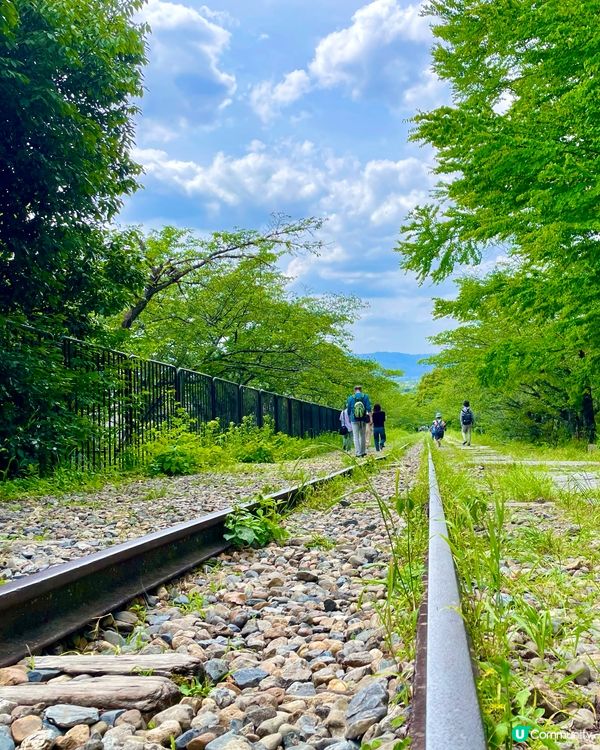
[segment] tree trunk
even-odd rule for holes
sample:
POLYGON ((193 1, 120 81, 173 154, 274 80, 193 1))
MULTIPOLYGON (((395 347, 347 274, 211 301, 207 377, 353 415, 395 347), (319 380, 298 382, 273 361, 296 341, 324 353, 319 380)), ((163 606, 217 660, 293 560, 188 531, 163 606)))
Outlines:
POLYGON ((585 433, 589 443, 593 445, 596 441, 596 426, 595 413, 591 386, 588 385, 584 391, 582 401, 582 420, 585 433))

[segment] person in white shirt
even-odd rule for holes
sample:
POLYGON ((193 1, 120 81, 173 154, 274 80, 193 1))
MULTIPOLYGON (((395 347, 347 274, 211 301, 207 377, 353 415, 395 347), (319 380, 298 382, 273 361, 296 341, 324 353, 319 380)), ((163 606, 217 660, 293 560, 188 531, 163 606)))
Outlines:
POLYGON ((340 413, 339 419, 340 421, 340 433, 342 434, 343 442, 343 451, 351 451, 353 447, 353 439, 352 424, 346 408, 344 408, 340 413))

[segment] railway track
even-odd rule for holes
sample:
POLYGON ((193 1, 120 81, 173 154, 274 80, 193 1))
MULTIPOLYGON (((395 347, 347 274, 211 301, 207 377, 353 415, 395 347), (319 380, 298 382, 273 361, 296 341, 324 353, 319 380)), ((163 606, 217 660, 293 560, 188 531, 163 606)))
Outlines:
MULTIPOLYGON (((17 580, 0 588, 0 667, 7 666, 60 640, 92 621, 120 607, 137 596, 148 592, 229 548, 230 544, 224 537, 226 519, 232 509, 227 508, 105 549, 17 580)), ((314 489, 338 477, 351 475, 356 466, 351 466, 265 496, 283 505, 292 505, 310 488, 314 489)), ((256 503, 248 503, 245 507, 252 508, 256 503)))
MULTIPOLYGON (((374 602, 385 593, 381 588, 372 592, 353 619, 354 604, 327 600, 324 614, 309 598, 305 601, 316 645, 334 649, 336 640, 315 634, 322 628, 335 630, 335 625, 326 623, 328 607, 334 620, 339 610, 350 607, 344 621, 356 633, 373 633, 362 652, 352 640, 344 640, 343 660, 324 649, 320 671, 306 672, 305 646, 297 655, 295 648, 264 663, 281 660, 272 685, 268 672, 261 672, 261 692, 286 691, 283 707, 312 713, 313 681, 324 698, 332 688, 337 699, 323 716, 325 729, 311 727, 315 734, 304 743, 299 721, 282 746, 301 745, 318 750, 358 750, 358 740, 365 742, 376 727, 394 733, 392 720, 407 719, 415 750, 479 750, 485 747, 483 726, 476 695, 467 638, 463 622, 456 608, 460 605, 452 559, 445 538, 447 531, 430 456, 430 517, 427 590, 420 617, 412 706, 403 715, 387 704, 388 694, 382 684, 395 691, 395 677, 390 678, 392 667, 378 647, 374 602), (349 703, 342 691, 349 690, 341 679, 325 682, 332 659, 342 662, 354 694, 349 703), (346 710, 343 729, 334 724, 346 710), (367 667, 367 645, 374 656, 367 667), (368 675, 382 673, 386 677, 372 680, 368 675), (378 725, 369 714, 376 710, 378 725)), ((34 654, 110 612, 114 612, 136 596, 147 593, 194 568, 207 559, 226 551, 229 545, 223 537, 226 510, 151 534, 11 583, 0 590, 0 666, 13 665, 29 653, 34 654)), ((155 717, 158 709, 180 698, 170 677, 192 675, 206 680, 212 663, 223 659, 215 641, 198 649, 190 645, 188 654, 125 654, 114 656, 33 657, 31 665, 43 680, 61 674, 77 678, 65 688, 62 682, 20 686, 0 688, 0 700, 45 707, 44 718, 54 703, 74 703, 101 709, 94 718, 100 720, 102 710, 124 709, 155 717)), ((209 750, 251 750, 276 750, 279 706, 272 707, 264 697, 265 721, 277 730, 266 736, 264 727, 253 719, 255 735, 247 732, 251 744, 223 746, 218 734, 207 743, 209 750)), ((372 516, 354 513, 346 522, 361 555, 361 535, 357 519, 366 524, 365 545, 373 535, 382 542, 372 516)), ((271 593, 253 606, 269 612, 271 599, 286 600, 286 592, 275 579, 271 593)), ((292 505, 300 497, 307 484, 272 494, 274 500, 292 505)), ((166 744, 157 728, 143 731, 145 745, 127 745, 127 750, 149 750, 153 740, 166 744)), ((241 657, 230 664, 242 668, 228 672, 235 683, 229 686, 245 692, 243 682, 236 683, 237 673, 255 669, 241 657)), ((242 641, 245 648, 274 650, 259 633, 242 641)), ((352 472, 351 467, 307 483, 313 487, 352 472)), ((330 563, 327 552, 318 553, 322 570, 341 564, 335 552, 330 563)), ((234 710, 227 734, 241 732, 244 720, 234 710)), ((283 564, 283 558, 268 557, 263 565, 258 555, 257 571, 283 564)), ((352 541, 342 560, 341 574, 352 559, 352 541)), ((278 636, 278 619, 274 615, 270 638, 278 636)), ((234 592, 229 607, 242 602, 245 597, 234 592)), ((178 732, 186 739, 186 718, 180 720, 178 732)), ((297 578, 316 581, 310 572, 300 571, 297 578)), ((286 559, 304 561, 292 548, 286 559)), ((188 740, 198 739, 198 733, 190 724, 188 740)), ((178 736, 174 739, 177 750, 188 747, 178 736)), ((198 743, 190 744, 188 750, 201 750, 198 743)), ((243 553, 231 555, 238 565, 243 553)), ((115 749, 123 745, 112 741, 107 746, 115 749)), ((378 565, 367 558, 359 564, 378 565)), ((302 622, 293 631, 303 633, 302 622)), ((118 727, 109 727, 109 737, 118 727)))

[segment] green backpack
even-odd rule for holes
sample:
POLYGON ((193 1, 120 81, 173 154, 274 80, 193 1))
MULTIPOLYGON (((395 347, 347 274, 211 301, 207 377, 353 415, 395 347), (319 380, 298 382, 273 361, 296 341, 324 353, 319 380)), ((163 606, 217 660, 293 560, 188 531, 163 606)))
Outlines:
POLYGON ((358 395, 354 397, 353 413, 355 421, 364 421, 366 417, 366 408, 363 399, 363 395, 358 395))

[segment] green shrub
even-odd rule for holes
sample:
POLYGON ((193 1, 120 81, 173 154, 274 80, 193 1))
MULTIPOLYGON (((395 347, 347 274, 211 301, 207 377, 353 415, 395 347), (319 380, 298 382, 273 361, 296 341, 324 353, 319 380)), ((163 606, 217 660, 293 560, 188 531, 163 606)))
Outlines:
POLYGON ((273 499, 261 496, 257 501, 257 507, 250 509, 239 505, 234 507, 233 511, 228 516, 225 523, 227 531, 224 535, 225 539, 232 542, 233 546, 242 547, 251 546, 261 548, 273 540, 279 544, 288 539, 289 533, 282 524, 282 517, 278 509, 278 505, 273 499))
POLYGON ((150 474, 165 474, 170 476, 188 474, 207 468, 235 463, 272 463, 314 456, 328 451, 337 446, 329 436, 323 436, 317 440, 295 438, 275 431, 272 420, 266 418, 264 426, 258 427, 251 417, 244 417, 240 425, 230 424, 226 430, 221 429, 217 419, 199 425, 187 415, 185 411, 180 410, 169 425, 165 425, 156 430, 146 450, 146 460, 150 474))

